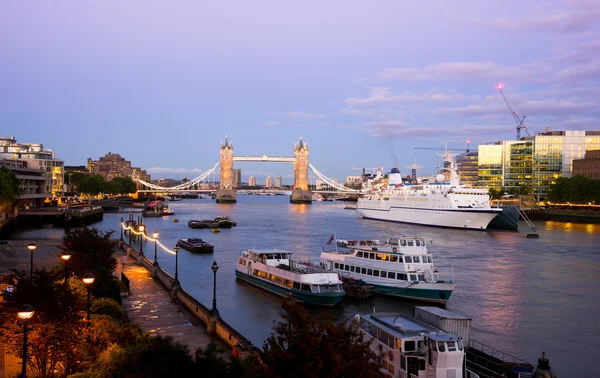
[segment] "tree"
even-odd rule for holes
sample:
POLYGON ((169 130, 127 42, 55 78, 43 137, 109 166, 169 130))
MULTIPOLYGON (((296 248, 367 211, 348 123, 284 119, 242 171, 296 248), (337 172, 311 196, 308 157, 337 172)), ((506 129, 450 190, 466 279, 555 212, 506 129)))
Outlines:
POLYGON ((113 273, 117 265, 117 260, 113 257, 113 252, 116 248, 118 241, 110 239, 113 231, 104 232, 90 227, 69 229, 63 239, 63 244, 58 248, 71 254, 69 262, 69 270, 74 273, 77 277, 82 277, 87 273, 93 273, 95 280, 92 289, 95 297, 100 298, 108 297, 114 299, 120 303, 119 284, 113 273))
POLYGON ((20 183, 14 171, 10 170, 3 166, 0 169, 0 212, 5 211, 11 208, 14 203, 16 199, 21 193, 20 183))
POLYGON ((106 180, 101 176, 97 174, 94 175, 90 175, 84 178, 77 186, 77 190, 81 193, 87 194, 91 196, 96 196, 101 193, 103 193, 106 187, 106 180))
POLYGON ((284 312, 281 317, 285 320, 276 324, 273 332, 264 343, 263 370, 263 375, 271 377, 317 377, 321 378, 346 377, 377 377, 378 366, 375 362, 375 354, 370 350, 369 343, 363 340, 356 323, 345 320, 341 322, 336 322, 329 316, 312 317, 305 309, 291 300, 287 300, 283 305, 284 312))
POLYGON ((137 189, 137 187, 134 181, 129 177, 115 177, 114 179, 109 182, 114 183, 114 184, 117 189, 116 193, 113 194, 124 194, 135 193, 137 189))

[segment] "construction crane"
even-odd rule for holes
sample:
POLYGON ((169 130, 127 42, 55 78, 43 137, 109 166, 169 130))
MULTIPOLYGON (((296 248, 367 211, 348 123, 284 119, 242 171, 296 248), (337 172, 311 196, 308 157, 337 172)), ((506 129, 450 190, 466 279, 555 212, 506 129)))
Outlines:
POLYGON ((413 182, 417 182, 417 171, 424 167, 421 165, 417 165, 416 162, 416 158, 413 158, 413 161, 411 165, 410 166, 406 165, 405 164, 405 168, 410 168, 411 170, 411 179, 413 182))
POLYGON ((520 118, 517 112, 513 110, 513 109, 509 101, 503 91, 503 84, 496 84, 496 87, 502 96, 511 114, 517 125, 516 127, 517 133, 517 140, 520 140, 521 130, 521 129, 525 129, 525 130, 530 137, 529 131, 528 133, 527 128, 523 123, 526 116, 524 116, 520 118))

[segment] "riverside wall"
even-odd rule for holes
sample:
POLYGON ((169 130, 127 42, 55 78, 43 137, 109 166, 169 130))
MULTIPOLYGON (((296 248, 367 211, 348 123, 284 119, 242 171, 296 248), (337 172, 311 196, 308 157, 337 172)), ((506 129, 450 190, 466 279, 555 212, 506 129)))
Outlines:
POLYGON ((217 314, 213 314, 211 310, 198 301, 181 287, 175 283, 175 278, 158 266, 154 266, 152 261, 137 251, 133 246, 129 245, 123 240, 119 240, 119 248, 127 253, 127 255, 136 259, 137 265, 142 266, 148 270, 153 279, 159 281, 165 289, 171 293, 171 297, 176 300, 182 306, 193 316, 204 324, 209 334, 216 335, 242 358, 252 355, 259 355, 263 352, 232 327, 223 319, 217 314))

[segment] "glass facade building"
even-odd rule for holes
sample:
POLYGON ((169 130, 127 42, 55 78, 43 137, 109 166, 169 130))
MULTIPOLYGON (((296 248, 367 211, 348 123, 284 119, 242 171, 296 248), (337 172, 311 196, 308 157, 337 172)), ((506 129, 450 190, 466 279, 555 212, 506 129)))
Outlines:
POLYGON ((544 198, 548 188, 559 177, 573 177, 573 160, 582 159, 587 151, 600 149, 600 131, 554 131, 548 130, 518 141, 503 141, 488 145, 479 145, 478 150, 478 186, 482 187, 497 188, 512 192, 531 193, 538 198, 544 198))
POLYGON ((471 151, 458 155, 455 159, 458 171, 460 175, 460 179, 461 183, 468 185, 474 186, 478 185, 478 151, 471 151))

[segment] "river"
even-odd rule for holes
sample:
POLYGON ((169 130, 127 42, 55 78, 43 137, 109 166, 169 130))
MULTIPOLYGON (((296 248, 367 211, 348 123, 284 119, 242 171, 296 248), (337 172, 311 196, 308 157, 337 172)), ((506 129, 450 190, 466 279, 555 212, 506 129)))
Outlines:
MULTIPOLYGON (((214 200, 198 199, 167 203, 175 212, 179 222, 172 222, 173 217, 145 218, 149 234, 158 230, 160 241, 172 247, 181 237, 200 237, 215 245, 214 255, 194 255, 182 249, 179 254, 179 279, 184 289, 207 306, 211 307, 213 291, 213 274, 210 267, 214 258, 218 261, 217 286, 217 306, 224 319, 260 348, 279 318, 283 299, 235 279, 234 270, 237 256, 241 250, 249 248, 277 248, 294 252, 294 259, 318 259, 320 252, 334 232, 339 239, 384 239, 391 236, 423 236, 428 242, 428 248, 443 279, 455 279, 457 287, 447 305, 448 310, 472 317, 471 338, 535 364, 544 350, 559 377, 590 377, 597 373, 596 357, 600 346, 600 226, 557 222, 537 222, 540 239, 528 239, 523 236, 530 230, 522 223, 522 231, 473 231, 416 226, 361 219, 356 211, 345 210, 343 202, 316 202, 311 205, 291 205, 286 196, 238 196, 238 204, 216 204, 214 200), (188 228, 187 221, 191 219, 211 219, 224 214, 238 222, 238 226, 218 233, 188 228)), ((357 313, 392 311, 412 314, 413 306, 428 304, 394 298, 377 297, 368 301, 350 301, 332 309, 309 309, 314 312, 331 311, 335 317, 351 317, 357 313)), ((15 238, 62 238, 62 229, 43 229, 17 232, 15 238)), ((97 228, 115 230, 115 236, 119 238, 119 218, 129 216, 123 213, 105 213, 103 221, 92 225, 97 228)), ((158 249, 158 260, 162 268, 174 274, 175 257, 158 249)), ((154 243, 148 242, 144 247, 145 256, 153 257, 154 243)))

